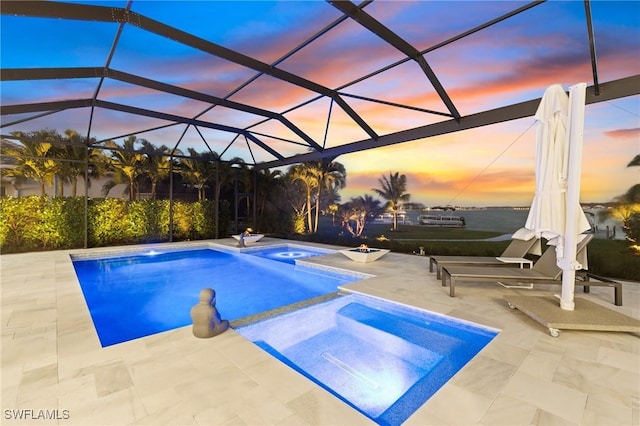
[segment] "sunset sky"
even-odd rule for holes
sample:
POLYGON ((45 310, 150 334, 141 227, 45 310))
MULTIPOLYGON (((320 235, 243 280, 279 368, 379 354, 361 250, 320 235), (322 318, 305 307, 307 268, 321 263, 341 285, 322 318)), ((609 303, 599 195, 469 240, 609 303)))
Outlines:
MULTIPOLYGON (((408 189, 412 200, 431 206, 441 205, 478 206, 529 205, 532 199, 535 187, 534 163, 535 126, 533 117, 497 125, 368 151, 346 155, 338 158, 348 170, 348 187, 341 193, 345 199, 366 193, 379 186, 377 180, 384 174, 399 171, 407 175, 408 189)), ((587 107, 584 136, 581 201, 586 203, 605 202, 623 193, 632 185, 640 182, 640 167, 625 167, 640 151, 640 106, 638 96, 587 107)))
MULTIPOLYGON (((437 114, 399 108, 354 97, 359 96, 448 114, 448 110, 421 69, 411 60, 359 82, 353 81, 403 59, 404 55, 351 19, 336 23, 343 13, 324 1, 234 1, 133 1, 131 10, 142 15, 335 90, 380 136, 449 119, 437 114), (284 57, 332 22, 336 27, 289 56, 284 57)), ((579 82, 593 83, 583 1, 550 1, 525 11, 509 19, 423 54, 462 116, 542 97, 545 87, 558 82, 566 89, 579 82)), ((343 201, 372 191, 382 176, 394 172, 406 173, 411 200, 430 206, 448 204, 468 206, 529 205, 534 193, 534 121, 532 117, 496 125, 344 155, 337 158, 347 168, 347 187, 341 192, 343 201)), ((262 74, 245 86, 257 72, 127 23, 108 67, 120 71, 283 114, 322 147, 333 147, 369 138, 365 132, 337 105, 311 91, 262 74)), ((113 79, 88 78, 33 81, 1 81, 0 102, 5 105, 91 98, 99 87, 98 99, 248 129, 274 149, 286 156, 308 152, 306 145, 281 123, 219 106, 209 110, 210 104, 148 89, 113 79)), ((1 68, 105 67, 119 26, 114 23, 1 15, 1 68)), ((640 167, 625 167, 640 151, 640 95, 586 106, 581 202, 607 202, 640 181, 640 167)), ((422 52, 453 37, 529 3, 505 1, 374 1, 363 10, 422 52)), ((640 1, 591 1, 600 83, 640 74, 640 1)), ((122 141, 124 135, 165 126, 168 122, 101 108, 95 110, 89 130, 90 108, 81 108, 49 114, 33 113, 2 116, 2 134, 51 128, 61 132, 69 128, 96 138, 122 141)), ((207 151, 207 145, 227 159, 237 156, 252 164, 275 159, 269 152, 228 132, 180 124, 136 135, 158 145, 207 151)), ((81 2, 76 3, 124 8, 126 1, 81 2)))

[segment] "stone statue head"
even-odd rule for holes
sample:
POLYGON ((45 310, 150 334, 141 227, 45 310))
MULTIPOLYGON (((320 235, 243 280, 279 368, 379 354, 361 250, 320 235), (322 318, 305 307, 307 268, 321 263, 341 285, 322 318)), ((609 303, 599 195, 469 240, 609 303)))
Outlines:
POLYGON ((215 293, 214 289, 206 288, 200 291, 200 293, 199 298, 201 303, 210 304, 214 304, 215 302, 215 293))

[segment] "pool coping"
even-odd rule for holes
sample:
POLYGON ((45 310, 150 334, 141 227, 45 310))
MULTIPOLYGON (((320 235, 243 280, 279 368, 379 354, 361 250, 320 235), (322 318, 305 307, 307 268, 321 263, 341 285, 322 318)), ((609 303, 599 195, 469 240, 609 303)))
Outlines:
MULTIPOLYGON (((214 339, 195 339, 189 326, 105 348, 100 346, 73 270, 70 254, 125 251, 158 246, 151 245, 67 250, 0 255, 2 271, 2 409, 37 407, 70 410, 72 418, 64 424, 218 424, 222 423, 269 424, 368 425, 371 421, 324 390, 282 365, 231 329, 214 339)), ((467 286, 453 299, 428 270, 427 258, 393 252, 376 262, 360 265, 336 253, 310 260, 340 268, 349 268, 375 276, 344 287, 353 291, 501 329, 501 333, 409 419, 406 424, 529 424, 533 422, 591 424, 614 421, 618 424, 636 424, 640 412, 633 402, 640 394, 637 386, 639 375, 637 360, 640 342, 636 334, 568 331, 557 338, 550 337, 538 323, 508 308, 503 297, 510 294, 549 295, 558 289, 542 285, 533 290, 506 289, 486 283, 467 286)), ((609 293, 597 287, 588 294, 575 294, 639 319, 640 283, 624 283, 625 307, 612 306, 609 293)), ((192 248, 211 244, 231 247, 238 242, 230 238, 213 241, 166 243, 172 247, 192 248)), ((281 243, 285 240, 272 239, 267 243, 281 243)), ((311 243, 315 247, 337 247, 311 243)))

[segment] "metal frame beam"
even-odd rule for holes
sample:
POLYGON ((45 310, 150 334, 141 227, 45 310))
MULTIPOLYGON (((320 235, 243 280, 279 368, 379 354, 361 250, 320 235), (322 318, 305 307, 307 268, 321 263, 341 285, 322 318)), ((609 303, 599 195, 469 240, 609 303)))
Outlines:
POLYGON ((460 115, 452 101, 437 77, 422 54, 413 46, 401 37, 354 4, 349 1, 339 0, 328 0, 329 3, 361 25, 401 52, 409 58, 416 61, 425 74, 453 117, 459 119, 460 115))
POLYGON ((589 40, 590 54, 592 69, 594 91, 597 96, 600 90, 598 78, 598 71, 596 50, 595 43, 595 37, 591 13, 591 8, 589 0, 585 0, 584 3, 587 29, 589 40))
MULTIPOLYGON (((325 157, 332 157, 400 143, 412 141, 499 123, 534 116, 542 98, 539 98, 515 104, 462 117, 459 121, 454 119, 402 131, 382 136, 377 140, 367 139, 327 149, 322 153, 306 153, 290 157, 282 161, 260 163, 255 166, 258 170, 309 161, 316 161, 325 157)), ((587 87, 586 104, 591 104, 629 96, 640 95, 640 74, 633 76, 600 84, 600 94, 596 95, 594 86, 587 87)))
POLYGON ((209 128, 232 133, 243 135, 278 159, 283 160, 284 157, 249 132, 238 128, 207 122, 200 120, 144 109, 105 101, 97 100, 95 105, 98 107, 150 117, 174 122, 178 122, 195 126, 209 128))
POLYGON ((205 121, 139 108, 105 101, 89 99, 81 99, 77 100, 72 100, 14 105, 0 105, 0 115, 16 114, 54 110, 63 110, 95 106, 118 111, 174 122, 213 129, 236 134, 242 134, 276 158, 280 160, 284 160, 283 156, 253 135, 249 131, 229 126, 206 122, 205 121))
POLYGON ((340 96, 336 91, 266 63, 198 37, 194 35, 125 9, 119 8, 68 3, 34 1, 11 1, 3 3, 0 13, 24 16, 98 21, 102 22, 127 23, 185 45, 210 54, 308 90, 334 99, 357 124, 374 139, 378 137, 366 123, 340 96))
MULTIPOLYGON (((339 104, 345 111, 371 138, 324 150, 317 144, 309 146, 318 151, 285 158, 270 148, 247 129, 239 129, 207 122, 193 118, 187 118, 93 99, 81 99, 35 104, 13 105, 0 105, 0 114, 4 115, 25 112, 38 112, 97 106, 192 125, 217 129, 243 135, 272 154, 277 160, 258 164, 259 168, 276 167, 294 163, 332 156, 429 137, 516 119, 532 115, 539 100, 530 101, 463 117, 456 114, 438 113, 455 119, 381 136, 376 134, 342 97, 356 95, 341 94, 339 90, 381 72, 381 70, 360 78, 337 89, 330 89, 276 67, 277 63, 270 65, 210 42, 125 9, 69 3, 30 1, 4 2, 0 14, 110 22, 122 25, 130 24, 210 54, 249 68, 313 92, 320 95, 313 100, 326 96, 339 104)), ((51 78, 107 77, 153 89, 229 107, 251 113, 263 112, 266 119, 278 119, 295 133, 297 128, 280 114, 233 102, 225 98, 215 97, 109 69, 108 64, 102 68, 75 68, 70 71, 61 69, 1 70, 0 76, 1 80, 19 79, 21 73, 30 79, 51 78), (77 74, 69 77, 66 72, 77 74)), ((410 44, 361 9, 370 2, 366 1, 357 6, 349 1, 328 0, 332 5, 405 54, 406 58, 382 69, 386 70, 409 60, 418 62, 432 82, 424 54, 538 5, 543 1, 534 1, 497 18, 422 51, 418 51, 410 44)), ((589 0, 585 0, 585 11, 589 36, 594 83, 587 91, 587 104, 639 94, 640 79, 638 75, 602 84, 598 82, 595 46, 589 0)), ((312 38, 323 34, 347 18, 340 18, 312 38)), ((449 98, 442 88, 442 94, 449 98)))
POLYGON ((345 97, 349 97, 366 101, 395 107, 410 110, 426 113, 430 114, 443 116, 448 117, 453 117, 451 114, 417 107, 409 105, 400 104, 393 102, 375 99, 363 96, 352 94, 342 92, 341 95, 345 97))
MULTIPOLYGON (((420 54, 422 55, 435 50, 494 25, 546 2, 548 0, 536 0, 482 24, 421 51, 420 54)), ((338 87, 335 89, 343 96, 354 96, 346 94, 342 90, 396 67, 412 59, 407 57, 367 74, 338 87)), ((290 109, 290 111, 317 100, 321 96, 317 96, 296 107, 290 109)), ((448 113, 429 111, 434 114, 452 117, 452 114, 448 113)), ((366 1, 358 6, 363 7, 371 2, 366 1)), ((349 19, 345 14, 344 19, 349 19)), ((369 99, 362 99, 367 100, 374 101, 369 99)))
POLYGON ((171 85, 113 69, 97 67, 85 67, 83 68, 40 68, 6 69, 0 70, 0 81, 61 79, 86 78, 108 78, 151 89, 204 102, 223 106, 232 109, 277 120, 302 139, 312 148, 321 151, 322 147, 306 134, 281 114, 210 95, 171 85))

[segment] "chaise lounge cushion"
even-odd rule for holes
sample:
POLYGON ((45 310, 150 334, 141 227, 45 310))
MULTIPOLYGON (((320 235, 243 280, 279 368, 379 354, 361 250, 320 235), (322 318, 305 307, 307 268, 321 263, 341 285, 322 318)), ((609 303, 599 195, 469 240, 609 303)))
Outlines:
MULTIPOLYGON (((455 285, 459 282, 498 282, 508 284, 530 283, 535 284, 561 284, 562 269, 557 264, 556 251, 554 246, 550 246, 531 269, 507 268, 500 268, 488 266, 465 266, 451 265, 442 267, 442 286, 446 286, 448 280, 450 285, 450 296, 455 298, 455 285)), ((602 280, 596 281, 576 279, 576 285, 582 285, 587 293, 590 286, 600 286, 615 287, 615 305, 622 305, 622 299, 621 284, 610 280, 602 280)), ((577 244, 577 258, 585 257, 588 243, 593 239, 593 235, 587 235, 577 244)), ((586 275, 579 272, 578 277, 586 275)))
MULTIPOLYGON (((506 263, 502 261, 497 257, 481 256, 457 256, 436 255, 430 256, 429 263, 429 271, 432 273, 435 265, 436 269, 437 280, 441 278, 441 267, 448 265, 462 265, 475 266, 479 265, 500 267, 503 266, 513 266, 518 264, 510 263, 506 263)), ((526 240, 517 239, 514 233, 514 237, 511 242, 499 257, 506 258, 522 258, 528 253, 541 255, 540 240, 534 236, 526 240)))

